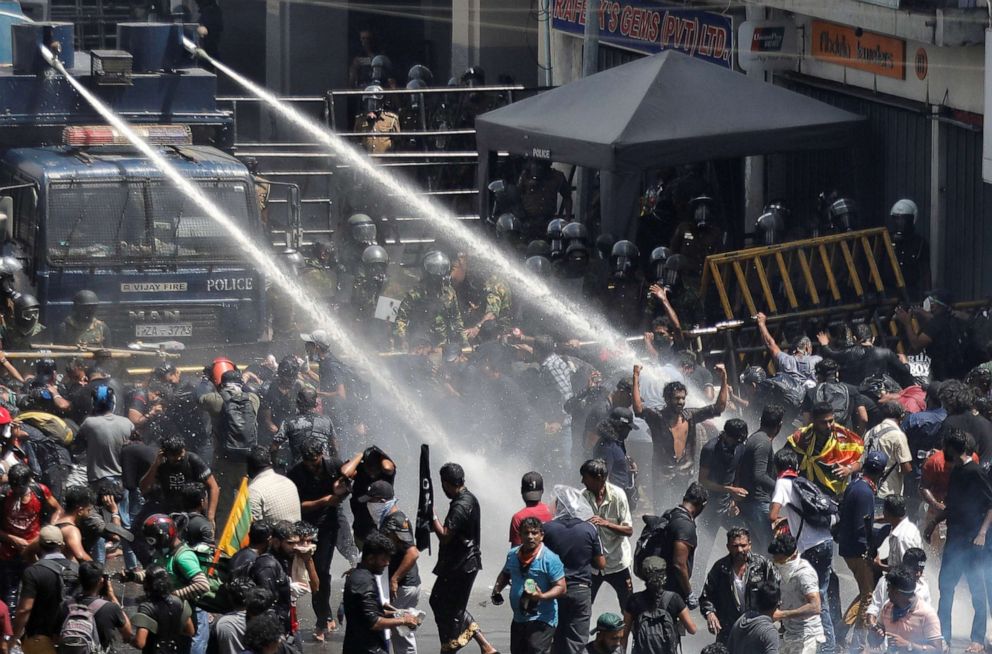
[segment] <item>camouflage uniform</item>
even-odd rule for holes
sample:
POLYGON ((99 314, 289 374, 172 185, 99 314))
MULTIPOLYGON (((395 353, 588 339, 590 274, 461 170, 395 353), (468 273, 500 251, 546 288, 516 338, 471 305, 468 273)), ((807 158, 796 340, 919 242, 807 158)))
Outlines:
POLYGON ((327 301, 334 297, 337 287, 337 275, 333 268, 324 265, 317 260, 307 259, 305 267, 300 271, 300 280, 305 288, 309 290, 314 298, 320 301, 327 301))
MULTIPOLYGON (((381 111, 374 122, 369 121, 366 114, 356 115, 354 132, 368 132, 382 134, 386 134, 400 131, 400 120, 397 114, 387 111, 381 111)), ((394 136, 369 136, 362 139, 363 148, 370 154, 379 154, 391 151, 394 147, 394 136)))
POLYGON ((79 325, 71 314, 60 324, 59 334, 57 342, 72 345, 80 344, 85 346, 106 347, 110 342, 110 331, 106 323, 94 317, 87 325, 79 325))
POLYGON ((483 308, 482 315, 491 314, 495 317, 496 324, 501 332, 509 330, 512 326, 512 294, 510 286, 501 278, 493 273, 487 280, 483 288, 483 308))
POLYGON ((371 321, 374 317, 378 299, 382 291, 382 284, 363 271, 354 277, 351 299, 351 303, 356 320, 363 321, 371 321))
POLYGON ((17 328, 12 325, 4 325, 0 331, 0 339, 2 343, 4 351, 31 351, 31 346, 35 336, 39 336, 46 328, 38 322, 28 333, 22 333, 17 328))
POLYGON ((455 291, 449 282, 445 282, 438 292, 431 291, 422 284, 410 290, 403 299, 399 307, 394 327, 394 338, 401 343, 405 343, 409 333, 426 332, 432 344, 439 345, 451 342, 463 345, 468 345, 463 333, 464 327, 462 317, 455 291))

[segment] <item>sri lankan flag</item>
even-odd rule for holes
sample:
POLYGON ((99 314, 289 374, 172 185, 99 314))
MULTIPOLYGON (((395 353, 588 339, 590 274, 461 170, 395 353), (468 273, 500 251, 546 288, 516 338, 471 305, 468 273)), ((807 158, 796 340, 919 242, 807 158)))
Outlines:
POLYGON ((215 563, 223 556, 229 557, 248 544, 249 529, 252 521, 249 499, 248 484, 248 477, 243 477, 221 536, 217 543, 215 558, 215 563))
POLYGON ((835 467, 841 465, 847 466, 861 461, 864 450, 864 441, 858 434, 835 423, 829 437, 817 452, 817 438, 812 429, 813 425, 808 425, 792 434, 787 441, 787 445, 796 451, 800 459, 800 468, 797 472, 822 488, 828 493, 837 496, 843 492, 848 482, 848 478, 842 478, 836 475, 835 467))

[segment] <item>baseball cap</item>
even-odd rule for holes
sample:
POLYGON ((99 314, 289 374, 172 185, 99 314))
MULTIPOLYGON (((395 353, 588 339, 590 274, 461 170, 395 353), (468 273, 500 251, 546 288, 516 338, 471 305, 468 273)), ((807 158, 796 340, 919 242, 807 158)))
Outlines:
POLYGON ((611 411, 609 415, 610 420, 621 424, 635 430, 639 429, 634 422, 634 415, 631 409, 627 407, 614 407, 611 411))
POLYGON ((535 471, 531 471, 523 475, 521 482, 521 493, 524 501, 536 501, 540 500, 543 494, 544 486, 543 478, 541 474, 535 471))
POLYGON ((358 502, 365 503, 375 500, 384 500, 386 501, 394 499, 394 490, 392 485, 388 482, 384 480, 379 480, 372 483, 366 493, 358 498, 358 502))
POLYGON ((591 630, 591 633, 601 632, 599 631, 608 632, 620 631, 624 626, 624 620, 619 614, 608 612, 600 615, 597 620, 595 628, 591 630))
POLYGON ((640 577, 645 580, 657 574, 667 574, 667 564, 665 560, 658 556, 651 556, 646 558, 645 558, 641 565, 641 572, 640 577))
POLYGON ((314 343, 322 347, 327 348, 331 347, 331 340, 329 334, 324 329, 318 329, 308 333, 301 333, 300 336, 305 343, 314 343))
POLYGON ((863 472, 870 473, 877 473, 884 472, 889 460, 887 455, 883 452, 879 450, 872 450, 866 455, 863 467, 863 472))
POLYGON ((39 536, 39 540, 42 545, 51 545, 64 546, 64 539, 60 528, 54 525, 47 525, 41 528, 39 536))

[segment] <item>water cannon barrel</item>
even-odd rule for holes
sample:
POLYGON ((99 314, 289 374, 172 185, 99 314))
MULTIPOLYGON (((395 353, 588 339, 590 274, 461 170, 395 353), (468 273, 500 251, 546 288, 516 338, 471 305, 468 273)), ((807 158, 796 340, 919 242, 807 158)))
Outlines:
POLYGON ((133 61, 132 68, 134 73, 151 73, 191 68, 195 66, 194 58, 188 54, 184 42, 192 36, 195 40, 196 26, 176 23, 119 23, 118 28, 118 47, 132 55, 133 61))
POLYGON ((52 64, 48 57, 56 57, 68 70, 73 67, 75 58, 73 25, 69 23, 53 22, 15 24, 11 26, 13 71, 17 75, 36 75, 44 73, 52 64), (47 56, 41 49, 47 49, 47 56))

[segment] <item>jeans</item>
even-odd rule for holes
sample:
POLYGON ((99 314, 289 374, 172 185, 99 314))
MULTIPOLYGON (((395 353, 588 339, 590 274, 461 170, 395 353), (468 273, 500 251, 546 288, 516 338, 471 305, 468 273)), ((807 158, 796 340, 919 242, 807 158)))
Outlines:
POLYGON ((592 596, 590 584, 572 582, 567 585, 567 593, 558 598, 558 627, 556 631, 552 650, 553 654, 580 654, 589 640, 589 633, 592 608, 592 596))
MULTIPOLYGON (((130 529, 132 524, 131 501, 131 491, 125 491, 118 507, 121 523, 125 529, 130 529)), ((126 570, 134 570, 139 567, 137 557, 130 543, 122 539, 118 542, 122 550, 126 570)), ((91 554, 95 561, 103 565, 106 561, 106 539, 102 537, 96 541, 91 554)), ((111 476, 105 479, 121 484, 121 476, 111 476)))
POLYGON ((825 641, 820 647, 820 654, 835 654, 836 645, 833 625, 828 598, 834 545, 832 538, 822 543, 810 548, 802 553, 802 558, 811 564, 818 576, 821 605, 821 620, 825 641))
POLYGON ((971 631, 971 642, 984 644, 987 624, 987 599, 985 589, 985 562, 987 555, 983 549, 977 548, 970 542, 949 539, 946 543, 942 558, 938 581, 939 596, 938 611, 942 634, 946 643, 950 643, 952 632, 952 610, 955 590, 962 576, 966 577, 971 593, 974 615, 971 631))
POLYGON ((10 560, 0 560, 0 592, 3 592, 2 599, 7 605, 11 616, 15 615, 16 606, 18 601, 19 590, 21 579, 23 572, 26 567, 25 563, 18 557, 10 560))
POLYGON ((591 593, 591 603, 594 603, 599 590, 603 583, 608 583, 616 591, 621 611, 626 607, 632 592, 632 579, 628 568, 618 572, 607 574, 593 574, 592 578, 591 593))
POLYGON ((210 633, 209 616, 207 612, 198 608, 194 608, 194 621, 196 625, 196 632, 192 639, 192 644, 190 654, 206 654, 210 633))
POLYGON ((751 535, 753 551, 765 556, 773 539, 769 515, 770 501, 748 500, 738 505, 741 511, 740 517, 744 522, 751 535))

